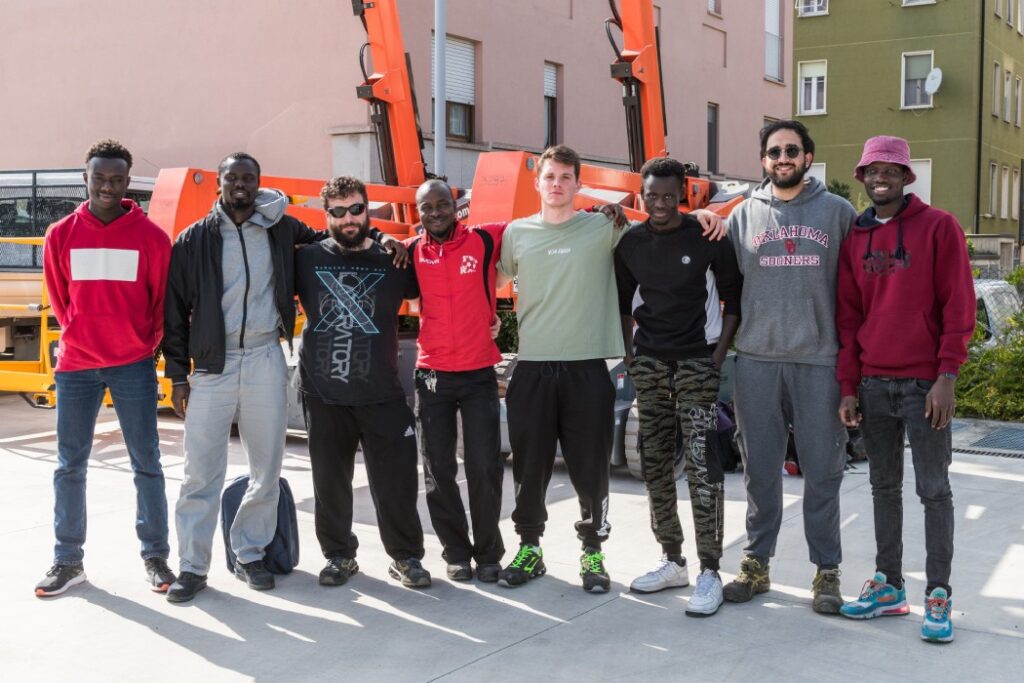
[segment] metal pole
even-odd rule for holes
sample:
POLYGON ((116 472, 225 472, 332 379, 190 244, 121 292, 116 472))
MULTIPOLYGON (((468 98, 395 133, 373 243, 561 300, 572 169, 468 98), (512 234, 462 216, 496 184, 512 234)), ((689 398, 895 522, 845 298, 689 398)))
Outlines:
POLYGON ((435 0, 434 9, 435 31, 435 49, 434 53, 435 63, 434 108, 434 164, 433 173, 438 176, 445 176, 446 160, 446 131, 447 127, 446 92, 446 0, 435 0))

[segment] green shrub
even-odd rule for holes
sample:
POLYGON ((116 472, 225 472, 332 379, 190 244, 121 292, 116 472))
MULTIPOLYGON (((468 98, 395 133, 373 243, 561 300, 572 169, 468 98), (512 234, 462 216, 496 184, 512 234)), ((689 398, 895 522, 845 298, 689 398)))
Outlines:
POLYGON ((499 311, 498 316, 501 321, 501 327, 496 340, 499 350, 503 353, 516 353, 518 350, 518 329, 516 316, 514 311, 499 311))
POLYGON ((971 343, 968 361, 963 365, 956 387, 958 414, 965 416, 1008 421, 1024 421, 1024 313, 1019 313, 1010 319, 1011 334, 1005 343, 991 348, 983 348, 980 344, 981 337, 977 329, 971 343))

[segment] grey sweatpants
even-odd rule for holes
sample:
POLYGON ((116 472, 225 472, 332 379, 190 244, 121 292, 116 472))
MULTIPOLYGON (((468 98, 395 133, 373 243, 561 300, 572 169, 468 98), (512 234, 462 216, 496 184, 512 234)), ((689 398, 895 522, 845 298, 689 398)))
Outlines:
POLYGON ((188 379, 191 386, 185 421, 184 448, 184 477, 175 512, 181 570, 206 575, 210 566, 213 537, 217 526, 219 505, 226 473, 228 443, 233 419, 237 408, 239 433, 249 466, 250 482, 230 530, 231 547, 240 562, 246 563, 261 559, 276 530, 280 474, 285 444, 287 412, 287 365, 280 345, 275 342, 261 347, 227 351, 224 371, 220 374, 196 372, 188 379))
POLYGON ((846 459, 847 432, 838 417, 840 391, 833 366, 763 361, 737 357, 735 373, 735 404, 737 423, 744 446, 744 476, 748 506, 746 521, 748 543, 745 553, 768 559, 774 555, 782 518, 782 473, 788 437, 788 425, 793 424, 795 444, 804 481, 803 516, 810 561, 818 566, 837 566, 842 562, 839 495, 846 459))

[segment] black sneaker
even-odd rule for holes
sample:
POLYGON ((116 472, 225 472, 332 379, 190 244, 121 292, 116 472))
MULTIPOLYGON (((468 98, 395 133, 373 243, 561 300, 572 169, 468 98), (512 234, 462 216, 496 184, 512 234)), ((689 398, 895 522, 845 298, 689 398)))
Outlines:
POLYGON ((56 564, 51 567, 42 581, 35 586, 35 596, 40 597, 49 597, 61 594, 73 586, 83 582, 87 579, 82 562, 75 564, 56 564))
POLYGON ((478 581, 486 583, 496 583, 499 579, 501 568, 500 564, 496 563, 486 563, 482 564, 478 563, 476 566, 476 574, 478 581))
POLYGON ((499 571, 498 578, 498 583, 506 587, 518 587, 535 578, 542 576, 547 572, 542 558, 543 554, 540 547, 527 544, 522 544, 514 559, 506 568, 499 571))
POLYGON ((588 592, 603 593, 608 591, 610 587, 610 578, 604 567, 604 554, 597 548, 585 547, 580 559, 581 565, 580 574, 582 578, 583 589, 588 592))
POLYGON ((331 557, 319 574, 319 585, 324 586, 339 586, 345 584, 350 577, 358 572, 358 565, 355 558, 335 557, 331 557))
POLYGON ((207 587, 207 576, 201 575, 186 571, 180 574, 177 579, 169 588, 166 595, 168 601, 174 603, 180 603, 187 602, 193 599, 198 592, 207 587))
POLYGON ((456 581, 468 581, 472 579, 473 575, 472 565, 469 561, 464 561, 448 564, 446 572, 449 580, 456 581))
POLYGON ((269 590, 275 587, 275 581, 273 575, 266 567, 263 560, 258 560, 244 564, 237 559, 234 566, 234 572, 237 578, 246 582, 249 587, 255 590, 269 590))
POLYGON ((395 579, 400 581, 403 586, 414 588, 425 588, 431 586, 431 577, 428 571, 422 567, 420 560, 416 558, 409 558, 405 560, 395 560, 389 565, 388 570, 390 576, 395 579))
POLYGON ((154 592, 165 593, 169 590, 170 586, 175 582, 176 578, 173 572, 169 568, 165 559, 157 557, 149 558, 144 561, 148 581, 154 592))

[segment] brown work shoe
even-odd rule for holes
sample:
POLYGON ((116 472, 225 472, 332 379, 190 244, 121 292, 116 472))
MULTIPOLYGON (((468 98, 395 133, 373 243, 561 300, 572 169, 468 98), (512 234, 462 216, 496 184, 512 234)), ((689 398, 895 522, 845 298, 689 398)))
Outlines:
POLYGON ((767 592, 770 588, 769 568, 768 563, 748 554, 741 562, 740 571, 735 580, 724 586, 723 595, 726 601, 739 603, 750 601, 755 594, 767 592))
POLYGON ((812 607, 815 612, 822 614, 838 614, 844 602, 840 592, 840 578, 841 572, 837 569, 819 569, 812 583, 813 591, 813 598, 812 607))

